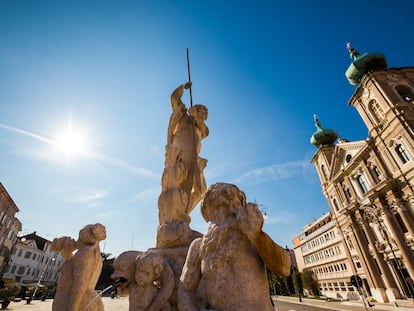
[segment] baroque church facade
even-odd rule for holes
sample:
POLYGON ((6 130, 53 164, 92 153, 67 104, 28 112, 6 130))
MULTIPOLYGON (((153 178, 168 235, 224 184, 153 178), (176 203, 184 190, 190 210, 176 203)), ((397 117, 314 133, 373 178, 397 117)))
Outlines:
POLYGON ((360 141, 350 141, 339 139, 334 131, 322 128, 320 121, 315 117, 316 132, 311 136, 311 143, 318 148, 311 161, 314 165, 320 178, 322 191, 328 203, 332 217, 343 240, 345 251, 350 261, 352 274, 361 277, 365 293, 381 302, 390 302, 396 299, 414 297, 413 281, 414 277, 414 67, 396 68, 388 68, 386 60, 383 54, 368 53, 361 56, 358 51, 348 46, 352 62, 346 73, 347 80, 357 88, 348 103, 357 110, 368 130, 368 138, 360 141))

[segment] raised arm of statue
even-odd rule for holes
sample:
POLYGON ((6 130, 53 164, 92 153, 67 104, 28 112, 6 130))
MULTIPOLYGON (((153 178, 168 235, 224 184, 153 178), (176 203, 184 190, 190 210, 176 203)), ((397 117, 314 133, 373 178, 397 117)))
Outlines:
POLYGON ((172 113, 170 117, 168 128, 167 138, 167 142, 168 144, 172 143, 172 139, 177 129, 179 123, 183 116, 187 113, 187 109, 185 105, 182 101, 181 98, 184 92, 184 88, 188 88, 186 83, 185 85, 181 85, 175 89, 171 95, 171 99, 172 113))
POLYGON ((248 203, 245 207, 238 210, 237 217, 239 229, 243 232, 254 246, 267 267, 272 271, 283 276, 288 276, 290 273, 290 258, 286 251, 272 240, 266 233, 262 231, 263 222, 264 222, 263 216, 256 203, 248 203))

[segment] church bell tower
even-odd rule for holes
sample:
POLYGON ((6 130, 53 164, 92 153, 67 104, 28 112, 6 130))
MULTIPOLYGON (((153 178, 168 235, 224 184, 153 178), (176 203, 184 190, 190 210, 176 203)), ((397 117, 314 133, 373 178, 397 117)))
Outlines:
POLYGON ((378 301, 387 302, 404 297, 414 297, 413 281, 414 277, 414 67, 389 68, 384 55, 380 53, 367 53, 362 55, 348 44, 347 46, 352 62, 345 73, 348 82, 357 87, 349 102, 357 111, 367 127, 368 137, 359 141, 350 142, 340 139, 335 144, 331 141, 327 144, 315 144, 316 131, 310 140, 318 149, 312 159, 320 178, 322 189, 339 230, 343 235, 345 243, 353 264, 353 273, 361 277, 366 291, 378 301))

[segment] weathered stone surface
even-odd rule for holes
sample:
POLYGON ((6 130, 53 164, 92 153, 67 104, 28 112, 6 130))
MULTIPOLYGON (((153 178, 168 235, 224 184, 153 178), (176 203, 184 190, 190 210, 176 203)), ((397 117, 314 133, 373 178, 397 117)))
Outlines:
POLYGON ((136 261, 135 276, 135 282, 131 287, 129 299, 130 299, 130 305, 134 311, 144 311, 148 310, 153 311, 155 310, 170 311, 171 307, 168 301, 174 289, 174 277, 172 269, 163 257, 158 252, 147 252, 138 256, 136 261))
POLYGON ((79 237, 77 242, 67 236, 53 241, 52 246, 54 250, 63 252, 66 260, 62 266, 57 288, 55 299, 52 307, 53 311, 103 311, 103 306, 101 298, 95 290, 96 285, 102 269, 102 259, 100 251, 99 242, 106 238, 106 229, 102 224, 86 225, 79 233, 79 237), (79 250, 71 258, 71 255, 76 248, 79 250))
POLYGON ((245 194, 234 185, 222 183, 217 183, 210 187, 204 197, 201 207, 202 214, 205 220, 211 222, 208 231, 204 236, 193 241, 188 252, 179 283, 178 304, 180 311, 213 310, 237 311, 254 310, 269 311, 273 310, 269 297, 269 290, 265 269, 265 265, 274 272, 283 275, 288 275, 290 267, 290 258, 284 249, 272 241, 270 237, 262 231, 263 221, 263 216, 256 204, 246 202, 245 194))
POLYGON ((190 242, 194 239, 194 235, 189 225, 191 219, 189 215, 194 208, 198 203, 206 190, 206 184, 203 172, 207 163, 206 159, 199 157, 199 153, 201 149, 201 140, 208 136, 209 130, 204 122, 207 118, 208 112, 206 107, 202 105, 195 105, 187 109, 181 98, 185 89, 190 87, 189 83, 178 87, 171 95, 172 114, 171 114, 168 127, 167 142, 165 149, 165 166, 161 182, 162 190, 158 200, 159 220, 159 226, 157 230, 157 247, 165 247, 188 246, 190 242))
POLYGON ((178 282, 185 259, 188 247, 167 248, 166 249, 152 248, 145 252, 133 251, 128 251, 124 252, 117 257, 114 262, 114 272, 111 277, 118 283, 118 293, 122 296, 129 296, 131 311, 152 310, 177 311, 177 296, 178 282))
POLYGON ((144 253, 141 251, 129 250, 131 251, 126 251, 117 256, 113 264, 114 272, 110 277, 114 280, 117 287, 118 293, 121 296, 129 296, 130 290, 132 285, 135 281, 135 272, 136 258, 140 255, 144 253))

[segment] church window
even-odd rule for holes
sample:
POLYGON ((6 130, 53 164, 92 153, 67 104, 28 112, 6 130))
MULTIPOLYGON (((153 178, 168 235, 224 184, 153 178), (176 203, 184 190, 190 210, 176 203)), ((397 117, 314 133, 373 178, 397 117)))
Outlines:
POLYGON ((405 103, 412 104, 414 103, 414 95, 412 90, 408 87, 404 85, 398 85, 396 88, 396 90, 405 103))
POLYGON ((351 194, 349 188, 347 188, 345 184, 342 182, 341 181, 340 185, 343 190, 344 193, 347 201, 349 203, 351 199, 351 194))
POLYGON ((325 166, 323 165, 321 165, 322 175, 323 173, 324 180, 327 180, 328 179, 327 175, 327 171, 325 166))
POLYGON ((369 104, 369 108, 376 120, 376 122, 379 122, 383 120, 384 118, 384 112, 381 106, 375 99, 371 100, 369 104))
POLYGON ((337 199, 333 199, 333 203, 336 211, 339 211, 339 206, 336 200, 337 199))
POLYGON ((396 151, 399 157, 403 164, 404 164, 410 161, 411 160, 411 156, 403 144, 399 143, 401 144, 397 144, 396 148, 395 146, 395 151, 396 151))
POLYGON ((369 190, 367 182, 364 176, 362 175, 358 175, 357 180, 360 186, 362 191, 364 192, 362 193, 366 193, 369 190))
POLYGON ((374 172, 374 176, 377 181, 379 181, 381 176, 382 175, 380 170, 379 170, 377 166, 373 166, 372 169, 373 174, 374 172))

